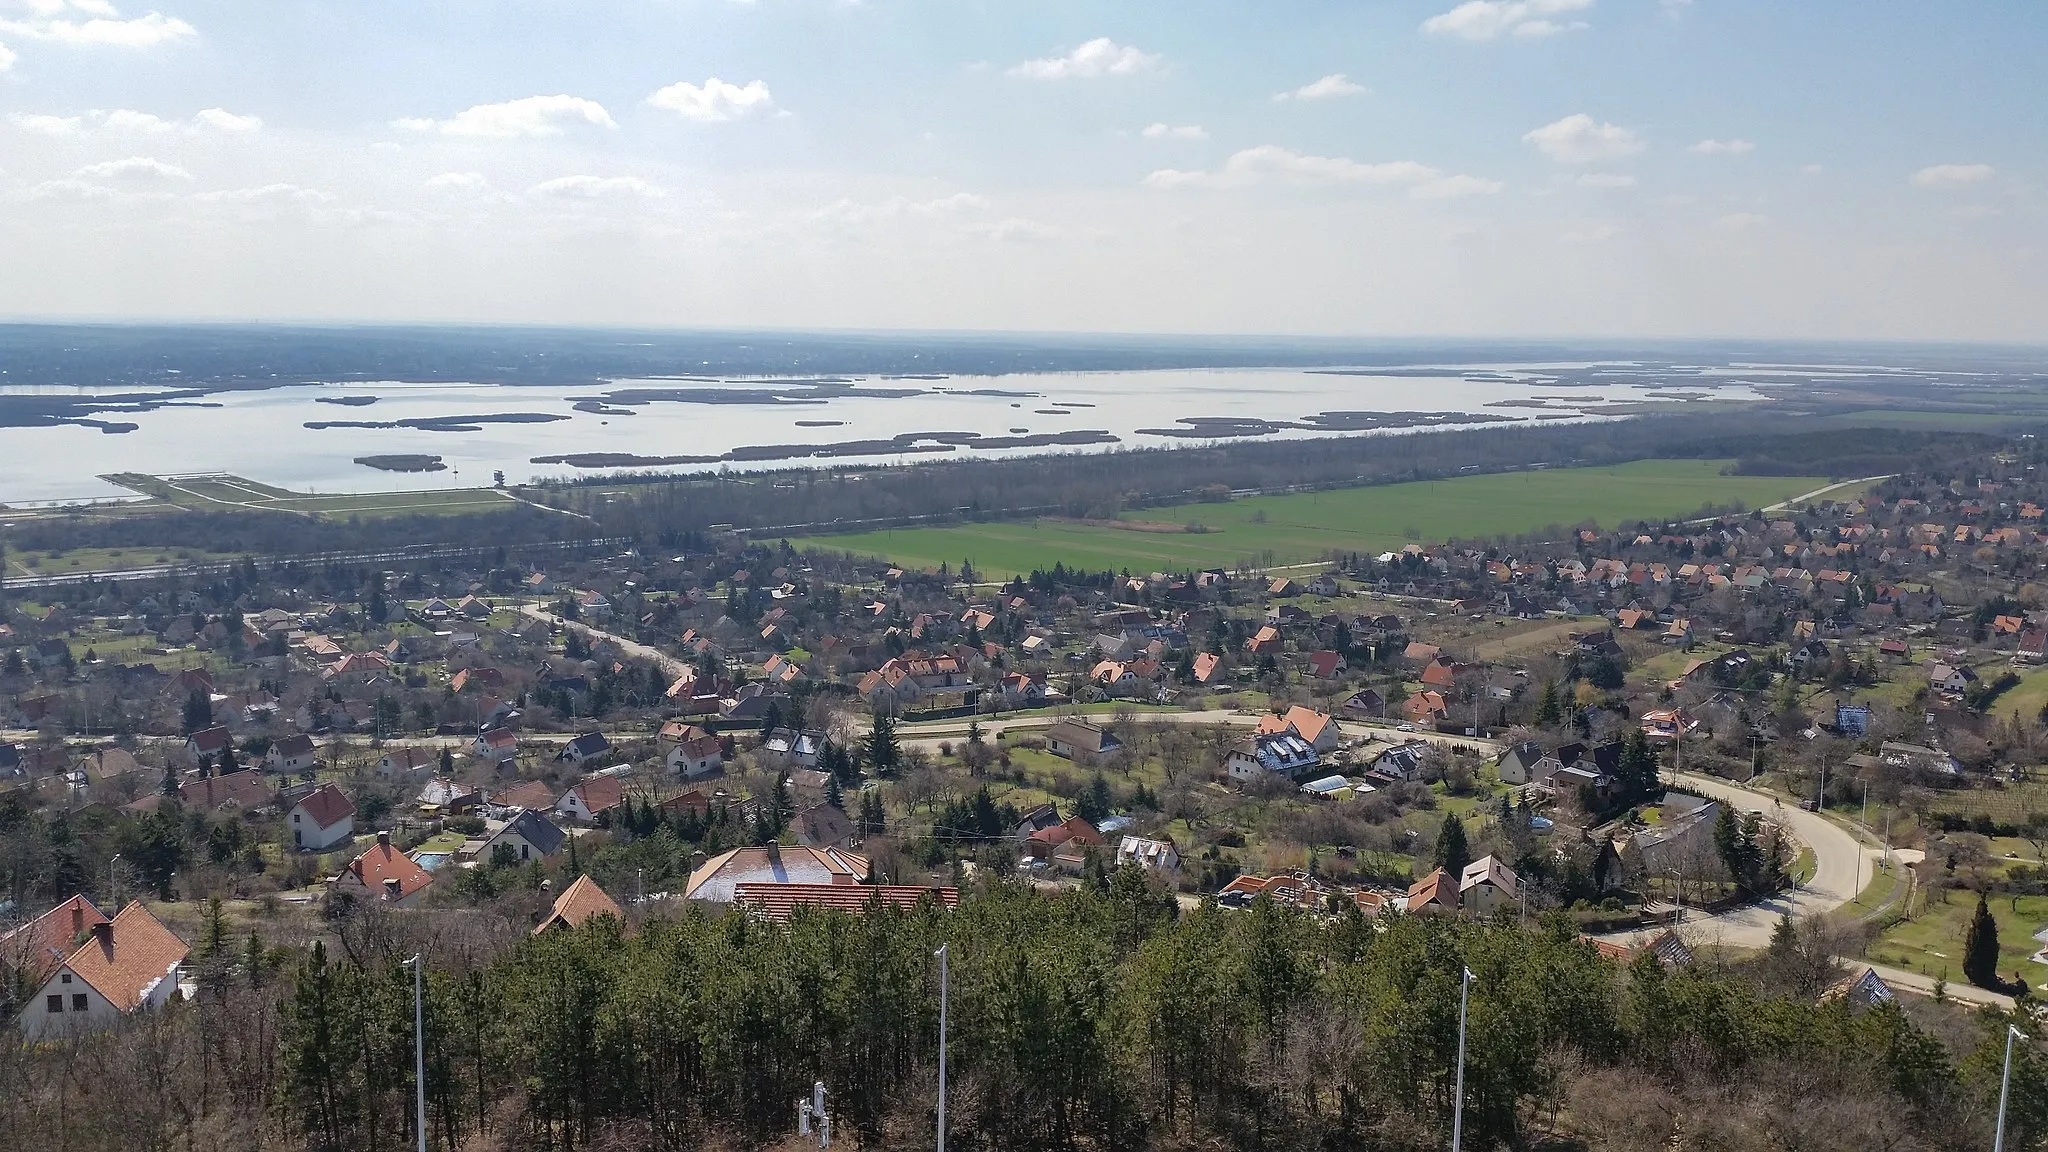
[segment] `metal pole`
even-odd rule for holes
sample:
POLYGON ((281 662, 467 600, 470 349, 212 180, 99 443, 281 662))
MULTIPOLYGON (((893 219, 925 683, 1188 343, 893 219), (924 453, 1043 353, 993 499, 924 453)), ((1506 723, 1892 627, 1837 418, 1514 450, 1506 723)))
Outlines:
POLYGON ((1475 977, 1467 966, 1462 970, 1460 1005, 1460 1024, 1454 1104, 1454 1125, 1451 1152, 1460 1152, 1462 1133, 1462 1106, 1466 1041, 1467 1010, 1470 984, 1475 977))
POLYGON ((938 1065, 937 1146, 937 1152, 944 1152, 946 1135, 946 1120, 947 1024, 949 944, 944 944, 934 953, 940 959, 941 979, 941 1000, 938 1065))
POLYGON ((2001 1082, 2001 1090, 1995 1134, 1994 1152, 2002 1152, 2004 1126, 2008 1100, 2013 1044, 2015 1038, 2027 1038, 2015 1027, 2008 1025, 2006 1038, 2004 1065, 2001 1082))
POLYGON ((121 858, 121 854, 115 853, 109 861, 109 877, 108 906, 118 911, 118 884, 116 867, 121 858))
POLYGON ((424 1045, 423 1016, 423 953, 418 953, 408 962, 414 971, 415 999, 416 1113, 417 1141, 418 1152, 427 1152, 428 1141, 425 1114, 424 1045))

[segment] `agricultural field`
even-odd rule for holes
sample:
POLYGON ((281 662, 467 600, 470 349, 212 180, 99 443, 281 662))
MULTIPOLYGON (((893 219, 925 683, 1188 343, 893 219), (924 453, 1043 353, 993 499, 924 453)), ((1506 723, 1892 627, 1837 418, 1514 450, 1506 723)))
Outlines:
POLYGON ((400 515, 448 515, 503 510, 518 502, 506 492, 494 489, 444 489, 358 494, 322 494, 295 492, 228 474, 162 477, 122 473, 102 478, 178 508, 202 511, 265 510, 316 516, 329 519, 366 518, 400 515))
POLYGON ((1548 527, 1684 516, 1707 505, 1765 507, 1828 485, 1825 478, 1724 476, 1725 461, 1646 460, 1611 467, 1511 473, 1147 509, 1109 521, 1079 521, 1053 518, 881 531, 807 539, 807 544, 881 556, 908 567, 956 566, 965 558, 991 577, 1024 573, 1059 562, 1089 570, 1180 570, 1248 564, 1265 567, 1318 560, 1332 552, 1380 552, 1414 542, 1538 532, 1548 527))

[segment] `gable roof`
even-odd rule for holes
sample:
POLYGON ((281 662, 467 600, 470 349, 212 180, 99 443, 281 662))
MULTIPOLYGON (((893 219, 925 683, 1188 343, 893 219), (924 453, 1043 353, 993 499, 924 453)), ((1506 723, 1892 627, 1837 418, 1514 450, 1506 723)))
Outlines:
POLYGON ((83 894, 67 899, 39 917, 0 936, 0 965, 19 967, 28 984, 40 985, 77 946, 80 936, 108 918, 83 894))
POLYGON ((170 978, 189 953, 188 946, 138 901, 132 901, 100 931, 95 931, 62 965, 123 1012, 138 1007, 160 981, 170 978))
POLYGON ((300 733, 278 739, 274 747, 276 755, 282 759, 295 758, 313 753, 317 749, 311 735, 300 733))
POLYGON ((737 885, 747 883, 855 885, 866 879, 870 867, 866 857, 830 847, 817 848, 770 845, 730 850, 710 860, 691 874, 684 893, 684 898, 728 902, 735 898, 737 885))
POLYGON ((347 864, 346 871, 378 897, 389 899, 405 899, 432 882, 432 875, 386 839, 381 839, 378 843, 347 864), (388 881, 397 881, 397 892, 392 894, 388 881))
POLYGON ((1438 868, 1411 886, 1408 896, 1408 906, 1412 909, 1433 903, 1449 908, 1457 905, 1457 883, 1446 870, 1438 868))
POLYGON ((501 791, 490 792, 490 802, 498 806, 531 809, 548 809, 554 806, 557 797, 543 780, 528 780, 501 791))
POLYGON ((329 783, 321 785, 298 802, 294 809, 301 810, 321 828, 332 827, 343 819, 355 816, 356 808, 351 799, 335 785, 329 783))
POLYGON ((554 901, 550 914, 532 930, 535 935, 552 928, 573 928, 596 916, 609 914, 624 923, 625 915, 618 905, 587 875, 577 877, 554 901))
POLYGON ((510 820, 496 833, 487 839, 487 845, 507 835, 517 835, 545 856, 551 856, 558 851, 566 839, 566 832, 533 810, 523 810, 510 820))
POLYGON ((619 805, 624 797, 623 780, 616 776, 594 776, 583 781, 570 790, 580 799, 584 807, 594 815, 607 811, 619 805))

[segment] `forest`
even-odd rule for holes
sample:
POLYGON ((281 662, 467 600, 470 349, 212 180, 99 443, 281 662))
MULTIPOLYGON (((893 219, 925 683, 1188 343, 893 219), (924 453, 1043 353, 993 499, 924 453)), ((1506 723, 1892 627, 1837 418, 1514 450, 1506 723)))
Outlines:
MULTIPOLYGON (((959 908, 803 914, 786 925, 693 907, 532 935, 537 893, 424 913, 357 908, 301 949, 271 949, 209 920, 194 951, 198 997, 72 1045, 5 1049, 0 1058, 0 1125, 15 1148, 391 1150, 413 1146, 412 953, 426 954, 427 1132, 435 1150, 793 1148, 794 1102, 824 1080, 841 1144, 908 1150, 935 1144, 940 944, 950 945, 948 1147, 963 1149, 1439 1149, 1447 1145, 1456 1076, 1461 972, 1471 971, 1463 1124, 1468 1149, 1975 1149, 1989 1146, 2006 1015, 1936 1002, 1858 1006, 1823 992, 1839 976, 1820 926, 1785 924, 1768 952, 1734 965, 1710 957, 1669 970, 1647 953, 1625 963, 1604 957, 1560 918, 1532 924, 1308 914, 1260 900, 1244 911, 1179 906, 1130 869, 1054 897, 1003 881, 964 894, 959 908)), ((2023 1044, 2015 1062, 2007 1146, 2037 1148, 2048 1131, 2048 1064, 2023 1044)))

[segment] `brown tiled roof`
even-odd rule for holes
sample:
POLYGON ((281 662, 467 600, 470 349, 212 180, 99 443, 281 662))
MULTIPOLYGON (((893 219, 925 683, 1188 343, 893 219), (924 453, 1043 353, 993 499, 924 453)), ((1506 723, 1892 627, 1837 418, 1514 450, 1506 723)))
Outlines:
POLYGON ((353 816, 357 810, 349 797, 333 784, 323 784, 300 800, 296 807, 303 810, 320 828, 331 827, 345 817, 353 816))
POLYGON ((148 990, 185 959, 189 951, 184 942, 137 901, 132 902, 112 920, 108 930, 93 932, 64 965, 123 1012, 140 1006, 148 990))
POLYGON ((76 947, 80 936, 94 926, 106 922, 108 918, 84 895, 75 895, 33 921, 0 935, 0 966, 18 967, 30 985, 40 985, 76 947))
POLYGON ((412 895, 432 882, 432 875, 404 853, 387 841, 381 841, 347 865, 347 870, 377 897, 403 899, 412 895), (390 896, 386 881, 397 880, 399 888, 394 898, 390 896))
POLYGON ((735 849, 715 857, 692 873, 686 888, 685 898, 728 902, 742 883, 792 883, 854 886, 867 878, 870 863, 864 856, 829 847, 816 848, 770 845, 735 849))
POLYGON ((537 810, 551 809, 557 798, 545 782, 537 780, 523 782, 504 791, 490 793, 490 799, 493 804, 505 807, 515 807, 537 810))
POLYGON ((597 776, 585 780, 572 790, 579 794, 586 809, 596 815, 618 806, 624 798, 623 782, 618 776, 597 776))
POLYGON ((611 915, 623 922, 626 918, 618 905, 594 882, 587 876, 580 876, 555 899, 550 915, 533 930, 535 934, 556 927, 573 928, 598 915, 611 915))
POLYGON ((788 921, 798 907, 863 913, 877 903, 904 909, 914 908, 927 894, 934 897, 948 910, 957 906, 959 897, 957 888, 901 885, 882 886, 796 883, 748 882, 735 885, 734 901, 756 914, 775 921, 788 921))

